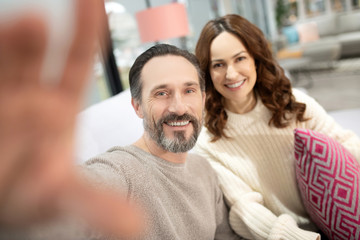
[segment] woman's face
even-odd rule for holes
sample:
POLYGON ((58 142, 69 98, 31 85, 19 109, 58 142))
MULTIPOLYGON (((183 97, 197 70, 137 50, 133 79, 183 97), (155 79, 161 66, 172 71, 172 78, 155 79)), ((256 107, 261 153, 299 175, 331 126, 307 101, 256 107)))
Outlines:
POLYGON ((247 51, 247 50, 239 39, 233 34, 227 32, 223 32, 213 40, 210 47, 210 73, 215 89, 225 98, 225 107, 231 111, 237 113, 243 113, 251 110, 256 102, 253 90, 257 77, 255 62, 252 56, 247 51))

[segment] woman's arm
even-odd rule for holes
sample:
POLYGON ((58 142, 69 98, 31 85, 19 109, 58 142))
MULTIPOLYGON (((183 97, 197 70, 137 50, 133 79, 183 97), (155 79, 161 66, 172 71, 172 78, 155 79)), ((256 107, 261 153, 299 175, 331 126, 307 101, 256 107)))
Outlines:
POLYGON ((306 108, 305 117, 311 119, 301 124, 303 128, 309 129, 325 134, 330 137, 334 139, 344 146, 357 160, 360 164, 360 138, 353 132, 344 128, 346 126, 340 126, 325 110, 316 100, 309 96, 299 91, 294 91, 295 96, 297 100, 306 103, 306 108))
POLYGON ((231 226, 235 232, 244 237, 250 239, 299 239, 319 239, 319 234, 312 232, 303 230, 298 227, 294 219, 290 216, 285 214, 277 216, 263 205, 263 198, 261 194, 254 191, 231 171, 216 161, 211 161, 211 164, 219 176, 220 185, 230 209, 229 217, 231 226))

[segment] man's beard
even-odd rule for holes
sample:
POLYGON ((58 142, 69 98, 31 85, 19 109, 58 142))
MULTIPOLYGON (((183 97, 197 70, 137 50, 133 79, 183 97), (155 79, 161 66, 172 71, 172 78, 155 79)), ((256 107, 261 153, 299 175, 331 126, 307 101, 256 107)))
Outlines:
POLYGON ((176 114, 172 113, 165 116, 160 119, 156 122, 149 120, 147 114, 144 114, 143 124, 145 130, 154 141, 162 148, 167 151, 175 153, 179 153, 186 152, 193 148, 196 143, 198 137, 201 129, 202 123, 202 118, 199 122, 195 117, 191 115, 186 113, 180 116, 176 114), (162 125, 169 121, 189 121, 193 126, 193 132, 189 139, 186 141, 185 131, 174 131, 174 135, 172 139, 165 136, 165 133, 162 125))

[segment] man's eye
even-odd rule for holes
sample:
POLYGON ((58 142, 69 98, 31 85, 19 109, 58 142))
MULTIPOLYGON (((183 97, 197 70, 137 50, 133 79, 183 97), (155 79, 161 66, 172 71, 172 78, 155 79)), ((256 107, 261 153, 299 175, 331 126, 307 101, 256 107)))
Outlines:
POLYGON ((192 93, 196 91, 192 89, 188 89, 187 91, 186 89, 186 93, 192 93))
POLYGON ((160 92, 156 93, 156 96, 165 96, 168 94, 165 92, 160 92))

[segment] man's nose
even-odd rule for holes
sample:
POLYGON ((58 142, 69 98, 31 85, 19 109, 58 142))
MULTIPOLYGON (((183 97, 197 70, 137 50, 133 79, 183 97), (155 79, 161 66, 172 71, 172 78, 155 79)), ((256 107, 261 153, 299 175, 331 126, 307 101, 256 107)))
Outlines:
POLYGON ((187 106, 183 97, 182 94, 178 93, 177 93, 173 95, 170 100, 169 111, 170 112, 175 113, 179 115, 182 115, 186 113, 186 106, 187 106))
POLYGON ((226 74, 226 78, 228 79, 232 79, 238 76, 238 72, 236 70, 233 65, 228 65, 226 74))

